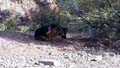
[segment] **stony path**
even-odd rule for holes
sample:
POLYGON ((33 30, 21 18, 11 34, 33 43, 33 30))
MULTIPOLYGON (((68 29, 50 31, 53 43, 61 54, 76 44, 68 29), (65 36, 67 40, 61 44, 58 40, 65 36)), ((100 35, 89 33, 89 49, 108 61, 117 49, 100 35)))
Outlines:
MULTIPOLYGON (((74 50, 73 46, 72 45, 61 47, 57 47, 54 45, 53 47, 53 44, 47 43, 45 45, 44 41, 43 44, 41 44, 37 41, 34 41, 30 40, 30 42, 26 43, 27 42, 21 42, 8 38, 2 37, 1 35, 0 40, 0 68, 120 68, 120 55, 115 53, 115 52, 107 52, 100 50, 102 51, 98 51, 93 48, 82 48, 79 50, 78 51, 74 50)), ((29 40, 24 38, 25 40, 29 40)), ((11 34, 10 36, 12 36, 11 34)))

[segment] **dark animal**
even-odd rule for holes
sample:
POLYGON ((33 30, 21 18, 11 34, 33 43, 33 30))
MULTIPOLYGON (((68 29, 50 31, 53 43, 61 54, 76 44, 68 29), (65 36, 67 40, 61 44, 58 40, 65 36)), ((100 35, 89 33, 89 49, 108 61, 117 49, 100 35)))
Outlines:
POLYGON ((62 36, 60 37, 66 39, 66 36, 68 29, 64 27, 61 27, 60 31, 58 31, 58 35, 62 36))
POLYGON ((62 28, 64 27, 59 26, 56 24, 49 24, 51 25, 44 26, 40 28, 38 28, 35 32, 34 36, 35 40, 43 40, 44 41, 48 39, 50 40, 55 37, 58 36, 62 36, 60 37, 66 39, 67 28, 62 28))

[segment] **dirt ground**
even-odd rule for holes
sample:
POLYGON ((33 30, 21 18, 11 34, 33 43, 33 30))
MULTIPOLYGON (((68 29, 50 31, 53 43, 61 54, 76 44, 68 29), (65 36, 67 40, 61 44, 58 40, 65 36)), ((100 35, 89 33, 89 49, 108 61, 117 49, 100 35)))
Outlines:
POLYGON ((62 39, 58 37, 53 40, 55 41, 38 41, 34 40, 33 35, 33 33, 24 33, 16 32, 4 31, 0 31, 0 68, 120 68, 120 48, 115 49, 109 48, 100 47, 96 45, 96 40, 82 39, 90 36, 83 34, 67 34, 67 39, 62 39))

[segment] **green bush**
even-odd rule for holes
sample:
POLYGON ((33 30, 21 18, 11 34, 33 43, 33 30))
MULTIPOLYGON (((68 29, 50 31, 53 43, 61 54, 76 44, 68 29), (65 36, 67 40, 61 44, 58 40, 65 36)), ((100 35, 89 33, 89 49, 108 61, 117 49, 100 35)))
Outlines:
POLYGON ((25 32, 29 31, 29 28, 31 27, 27 26, 17 26, 17 30, 21 32, 25 32))
POLYGON ((63 25, 67 25, 69 20, 71 16, 69 12, 65 11, 63 11, 58 14, 53 13, 38 15, 40 14, 33 16, 33 18, 32 19, 34 23, 32 25, 31 23, 30 30, 33 30, 39 27, 53 23, 55 23, 56 25, 56 23, 61 25, 65 24, 63 25))
POLYGON ((13 16, 8 16, 6 20, 2 22, 4 23, 2 24, 5 24, 6 28, 6 30, 10 30, 13 31, 17 29, 17 25, 16 21, 17 23, 17 18, 13 16))
POLYGON ((30 24, 28 31, 34 31, 41 26, 38 25, 40 24, 34 23, 31 25, 30 24))
POLYGON ((0 24, 0 30, 5 30, 6 28, 5 24, 1 23, 0 24))

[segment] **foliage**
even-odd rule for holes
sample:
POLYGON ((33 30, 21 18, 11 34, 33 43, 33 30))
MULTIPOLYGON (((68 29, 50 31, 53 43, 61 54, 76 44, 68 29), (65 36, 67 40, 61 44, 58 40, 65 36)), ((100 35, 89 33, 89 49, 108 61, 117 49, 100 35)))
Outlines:
POLYGON ((34 24, 30 25, 28 31, 34 31, 38 28, 40 27, 38 23, 32 23, 34 24))
POLYGON ((6 27, 5 24, 1 23, 0 26, 0 30, 5 30, 6 27))
POLYGON ((21 32, 25 32, 29 31, 30 27, 28 26, 17 26, 17 30, 21 32))
POLYGON ((1 14, 4 14, 4 16, 3 18, 2 16, 3 20, 1 20, 0 26, 0 30, 4 30, 15 31, 19 31, 24 32, 28 31, 29 27, 27 26, 17 25, 18 23, 17 24, 18 20, 18 17, 14 15, 6 13, 1 12, 1 14))
POLYGON ((39 27, 53 23, 56 23, 62 25, 68 24, 68 22, 70 18, 70 16, 71 16, 69 12, 65 11, 61 11, 59 14, 51 13, 39 15, 35 15, 32 19, 34 23, 31 25, 31 29, 29 30, 33 30, 39 27))
POLYGON ((32 24, 29 26, 18 26, 17 23, 18 20, 17 17, 9 14, 0 25, 0 29, 13 30, 17 30, 25 32, 26 31, 33 31, 38 28, 42 26, 47 25, 51 23, 56 23, 66 27, 68 27, 68 29, 72 31, 72 30, 75 31, 75 30, 79 32, 89 33, 96 37, 102 38, 106 38, 112 40, 119 40, 120 38, 120 0, 56 0, 58 5, 59 5, 59 9, 60 9, 58 13, 57 13, 50 11, 46 11, 46 13, 42 14, 37 14, 33 16, 32 17, 32 24))
POLYGON ((70 13, 67 11, 62 11, 62 13, 61 11, 57 17, 57 21, 62 24, 68 24, 68 22, 69 22, 71 17, 72 17, 70 13))
MULTIPOLYGON (((60 8, 63 10, 60 12, 65 11, 71 14, 70 18, 71 19, 71 17, 75 17, 76 19, 74 19, 73 19, 68 22, 67 20, 67 23, 71 22, 80 24, 79 23, 79 18, 78 20, 77 18, 81 17, 82 20, 81 20, 83 23, 79 25, 80 30, 83 30, 81 31, 92 33, 93 36, 101 38, 107 38, 111 40, 115 40, 120 39, 120 9, 119 11, 120 5, 120 1, 118 0, 113 1, 115 0, 83 0, 85 1, 81 0, 62 0, 60 4, 60 8), (74 7, 75 9, 77 5, 77 8, 80 8, 76 10, 75 11, 74 7)), ((64 17, 63 15, 63 19, 61 18, 63 20, 64 20, 65 22, 64 17)), ((60 2, 60 0, 57 1, 60 2)))
POLYGON ((10 16, 6 19, 5 24, 7 27, 6 29, 10 30, 14 30, 18 27, 16 27, 16 23, 17 21, 15 17, 11 16, 10 16))

